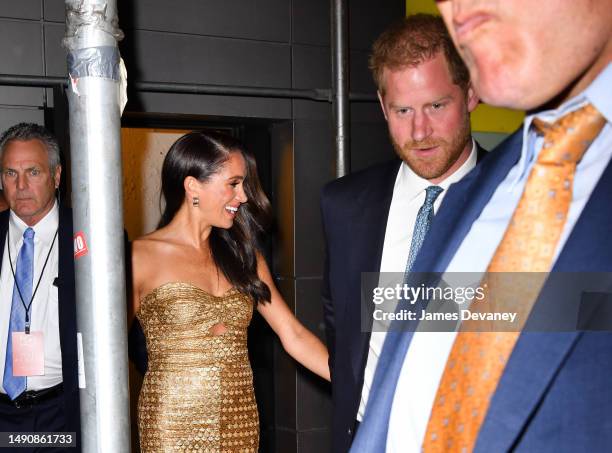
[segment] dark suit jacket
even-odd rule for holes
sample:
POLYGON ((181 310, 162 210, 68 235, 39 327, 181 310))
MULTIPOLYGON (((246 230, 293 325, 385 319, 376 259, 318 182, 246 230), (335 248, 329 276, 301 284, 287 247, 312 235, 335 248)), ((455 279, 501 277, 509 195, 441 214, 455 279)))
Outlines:
MULTIPOLYGON (((393 194, 393 189, 401 161, 397 159, 330 182, 323 190, 321 201, 322 216, 327 249, 322 293, 324 308, 326 330, 332 376, 333 417, 332 421, 333 453, 347 452, 352 441, 360 400, 368 351, 370 333, 361 333, 361 272, 379 272, 389 210, 393 194)), ((478 147, 478 161, 486 155, 486 151, 478 147)))
MULTIPOLYGON (((612 332, 564 332, 560 333, 524 332, 519 338, 493 396, 475 446, 474 452, 608 452, 612 443, 612 394, 610 387, 612 372, 612 332)), ((522 140, 522 129, 510 137, 468 175, 449 190, 426 238, 422 250, 413 267, 416 272, 444 272, 474 222, 478 217, 498 186, 519 159, 522 140)), ((612 211, 609 204, 612 191, 612 164, 610 162, 592 193, 554 265, 553 272, 612 272, 612 211)), ((389 332, 380 356, 366 413, 351 451, 360 453, 384 451, 391 407, 400 371, 413 334, 389 332)), ((533 310, 544 304, 554 304, 560 301, 559 294, 547 282, 538 298, 533 310)), ((602 276, 601 286, 611 290, 612 280, 609 274, 602 276)), ((610 295, 602 293, 611 304, 610 295)))
MULTIPOLYGON (((60 336, 66 424, 66 431, 77 433, 78 442, 80 446, 80 415, 78 380, 76 325, 76 313, 74 267, 74 254, 72 220, 72 210, 60 207, 59 212, 58 251, 58 309, 60 336)), ((10 210, 0 212, 0 269, 2 264, 3 253, 8 227, 10 210)))

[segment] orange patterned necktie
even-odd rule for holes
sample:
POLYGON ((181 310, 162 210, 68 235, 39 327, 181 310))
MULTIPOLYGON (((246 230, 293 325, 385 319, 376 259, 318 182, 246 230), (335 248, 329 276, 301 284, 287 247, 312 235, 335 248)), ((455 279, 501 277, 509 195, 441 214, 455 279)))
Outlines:
MULTIPOLYGON (((524 191, 503 237, 488 267, 487 272, 548 272, 551 267, 557 244, 563 230, 571 201, 574 176, 577 164, 586 150, 605 124, 605 118, 589 104, 565 116, 552 125, 535 123, 534 127, 544 129, 543 147, 530 173, 524 191)), ((488 409, 489 403, 516 342, 520 332, 475 332, 459 331, 448 359, 433 405, 423 444, 423 452, 471 452, 488 409)), ((528 313, 541 288, 541 284, 535 284, 529 293, 522 296, 531 299, 525 302, 528 313)), ((493 292, 493 287, 489 285, 489 292, 493 292)))

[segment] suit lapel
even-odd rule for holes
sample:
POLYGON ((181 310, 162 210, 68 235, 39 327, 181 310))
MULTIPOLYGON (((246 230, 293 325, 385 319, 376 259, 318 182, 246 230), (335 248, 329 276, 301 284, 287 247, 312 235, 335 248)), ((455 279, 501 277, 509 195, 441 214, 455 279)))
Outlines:
MULTIPOLYGON (((580 337, 582 333, 530 333, 521 334, 495 393, 479 436, 475 451, 508 451, 516 441, 555 375, 571 348, 580 337)), ((596 186, 555 264, 553 272, 612 272, 612 260, 609 252, 612 248, 612 237, 611 233, 612 213, 609 208, 609 198, 612 191, 612 162, 610 162, 596 186)), ((546 287, 541 298, 546 298, 546 287)))
POLYGON ((598 182, 585 207, 574 227, 555 265, 555 271, 572 272, 612 272, 612 259, 610 255, 612 248, 612 210, 610 210, 610 197, 612 193, 612 159, 598 182))
POLYGON ((10 210, 6 210, 0 214, 0 271, 1 269, 3 260, 4 252, 4 245, 5 245, 8 228, 9 220, 9 216, 10 210))
POLYGON ((65 388, 70 389, 76 388, 76 375, 74 367, 77 362, 76 351, 76 322, 74 286, 74 268, 72 226, 72 216, 71 211, 60 207, 59 212, 58 235, 58 311, 60 342, 62 354, 62 363, 64 384, 65 388))
MULTIPOLYGON (((379 178, 369 181, 367 190, 362 191, 362 195, 354 204, 354 210, 350 220, 354 246, 352 252, 353 259, 347 265, 351 266, 350 275, 358 276, 357 285, 361 286, 361 272, 379 272, 381 261, 388 216, 396 178, 401 162, 397 160, 388 165, 379 178)), ((370 337, 369 332, 358 336, 358 340, 352 343, 351 361, 356 382, 360 382, 367 357, 367 350, 370 337)), ((361 300, 354 300, 347 303, 343 314, 350 324, 361 326, 361 306, 361 300)), ((371 315, 366 318, 371 320, 371 315)), ((360 289, 358 294, 362 294, 360 289)))
POLYGON ((580 334, 576 333, 540 333, 531 332, 522 334, 516 345, 492 399, 488 412, 478 437, 474 452, 487 452, 494 451, 503 452, 510 451, 530 415, 539 403, 542 395, 580 334))
POLYGON ((519 129, 484 159, 467 175, 461 180, 453 185, 444 199, 438 213, 435 217, 414 267, 414 272, 444 272, 450 261, 470 229, 473 222, 477 219, 499 185, 519 159, 522 143, 522 129, 519 129))

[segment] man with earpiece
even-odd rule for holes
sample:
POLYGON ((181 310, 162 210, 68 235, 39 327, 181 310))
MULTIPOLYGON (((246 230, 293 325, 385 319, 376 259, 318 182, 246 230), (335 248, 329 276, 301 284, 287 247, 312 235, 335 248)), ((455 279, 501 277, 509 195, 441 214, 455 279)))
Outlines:
MULTIPOLYGON (((20 123, 5 131, 0 138, 0 167, 3 192, 10 209, 0 213, 0 433, 61 433, 64 446, 44 450, 55 451, 80 451, 67 445, 80 446, 79 401, 72 217, 70 209, 60 206, 56 197, 61 175, 60 152, 57 140, 42 126, 30 123, 20 123)), ((23 447, 22 451, 39 451, 23 447)))

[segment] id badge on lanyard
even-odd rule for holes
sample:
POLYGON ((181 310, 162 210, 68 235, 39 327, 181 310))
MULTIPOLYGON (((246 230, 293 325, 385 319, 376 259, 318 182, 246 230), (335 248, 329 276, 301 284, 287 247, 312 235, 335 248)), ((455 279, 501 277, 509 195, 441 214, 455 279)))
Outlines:
MULTIPOLYGON (((57 229, 48 252, 37 283, 30 300, 29 305, 26 304, 18 288, 9 248, 9 260, 13 277, 22 303, 25 311, 25 332, 11 332, 12 345, 13 373, 14 376, 39 376, 44 375, 44 336, 42 331, 30 332, 30 309, 35 296, 41 281, 58 234, 57 229)), ((7 233, 7 240, 10 240, 10 227, 7 233)))
POLYGON ((22 332, 12 332, 13 364, 13 376, 39 376, 44 375, 44 341, 43 332, 38 331, 28 333, 22 332))

